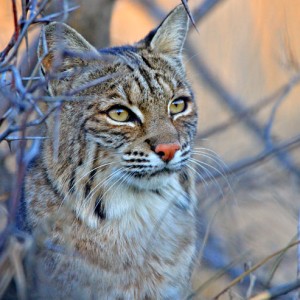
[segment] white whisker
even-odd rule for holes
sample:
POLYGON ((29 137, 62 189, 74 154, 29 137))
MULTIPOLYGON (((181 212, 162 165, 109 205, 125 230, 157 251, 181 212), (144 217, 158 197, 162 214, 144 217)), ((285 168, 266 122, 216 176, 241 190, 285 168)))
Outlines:
POLYGON ((196 162, 201 163, 201 164, 206 166, 212 169, 216 172, 216 174, 220 175, 226 183, 231 193, 233 194, 233 191, 230 183, 229 182, 229 181, 226 175, 219 170, 213 166, 209 164, 202 161, 200 161, 194 158, 191 158, 196 162))
MULTIPOLYGON (((109 163, 103 164, 94 168, 91 170, 87 172, 83 175, 73 184, 72 188, 68 190, 68 191, 65 195, 61 203, 60 204, 59 208, 60 210, 64 202, 70 194, 80 182, 83 178, 87 176, 91 173, 96 170, 98 170, 108 165, 110 165, 114 163, 115 162, 111 162, 109 163)), ((97 174, 97 172, 95 172, 91 178, 95 177, 97 174)), ((99 158, 97 158, 92 161, 92 162, 98 159, 99 158)))
POLYGON ((97 184, 96 185, 89 193, 81 204, 79 210, 79 211, 86 205, 88 205, 90 199, 92 198, 99 188, 100 187, 106 184, 112 180, 113 180, 114 175, 115 176, 123 170, 125 168, 121 168, 116 170, 111 174, 97 184))
POLYGON ((212 156, 211 155, 201 151, 192 151, 192 154, 199 155, 200 155, 209 159, 214 162, 217 166, 221 168, 222 171, 225 175, 226 171, 225 169, 229 169, 228 168, 225 163, 221 160, 212 156))
POLYGON ((208 190, 209 186, 208 183, 202 175, 194 168, 188 164, 186 166, 194 172, 200 179, 204 183, 205 187, 206 197, 208 194, 208 190))
POLYGON ((203 164, 207 166, 211 166, 210 165, 197 160, 192 158, 191 158, 188 160, 194 163, 200 167, 207 175, 210 180, 214 182, 219 189, 219 190, 221 194, 223 198, 224 196, 224 194, 222 188, 219 183, 213 175, 203 164))

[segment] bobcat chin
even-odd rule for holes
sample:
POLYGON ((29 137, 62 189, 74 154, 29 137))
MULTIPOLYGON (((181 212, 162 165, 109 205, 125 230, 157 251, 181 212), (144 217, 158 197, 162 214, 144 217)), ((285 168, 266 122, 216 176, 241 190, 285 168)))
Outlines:
POLYGON ((190 294, 190 278, 195 257, 196 229, 194 177, 188 164, 197 127, 197 110, 192 91, 186 77, 182 59, 182 50, 188 29, 188 17, 183 6, 179 4, 160 25, 142 40, 132 45, 105 49, 98 51, 73 29, 62 23, 51 23, 45 27, 39 44, 38 55, 42 62, 42 70, 48 81, 48 91, 50 95, 63 101, 59 111, 60 120, 58 124, 54 114, 47 120, 47 135, 40 156, 28 171, 25 186, 27 225, 38 241, 34 261, 34 278, 31 295, 38 299, 183 299, 190 294))

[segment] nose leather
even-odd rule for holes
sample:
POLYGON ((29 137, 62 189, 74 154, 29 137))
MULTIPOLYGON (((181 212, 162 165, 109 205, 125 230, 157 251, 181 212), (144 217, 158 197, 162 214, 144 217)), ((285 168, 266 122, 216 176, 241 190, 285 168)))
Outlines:
POLYGON ((176 152, 177 151, 181 149, 181 147, 179 143, 172 143, 168 144, 159 144, 155 147, 154 151, 160 156, 163 161, 167 162, 171 160, 174 156, 176 152))

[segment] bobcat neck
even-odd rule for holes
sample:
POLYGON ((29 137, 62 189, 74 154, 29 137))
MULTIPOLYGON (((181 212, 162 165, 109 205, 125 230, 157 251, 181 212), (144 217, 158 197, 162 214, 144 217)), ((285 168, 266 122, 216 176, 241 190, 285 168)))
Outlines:
POLYGON ((174 206, 183 210, 190 210, 192 206, 190 205, 192 200, 188 194, 184 191, 179 182, 179 176, 174 174, 170 176, 167 184, 154 190, 145 189, 141 189, 128 185, 128 183, 116 184, 116 182, 112 183, 111 187, 102 194, 97 197, 93 211, 88 210, 84 211, 80 210, 80 207, 76 212, 89 226, 96 227, 103 222, 108 222, 118 220, 125 224, 132 224, 132 228, 134 227, 136 222, 137 229, 140 225, 139 220, 143 220, 151 226, 155 226, 172 208, 174 206), (97 213, 97 208, 101 207, 101 214, 97 213))

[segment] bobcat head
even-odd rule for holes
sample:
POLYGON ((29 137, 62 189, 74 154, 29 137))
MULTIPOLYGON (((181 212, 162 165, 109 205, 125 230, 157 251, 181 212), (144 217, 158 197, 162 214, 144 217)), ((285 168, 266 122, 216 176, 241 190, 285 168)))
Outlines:
POLYGON ((144 39, 132 45, 104 49, 98 51, 73 29, 62 23, 52 23, 46 26, 39 45, 38 54, 41 61, 43 71, 48 81, 48 90, 50 95, 63 101, 59 111, 60 122, 52 115, 48 121, 48 134, 50 139, 45 142, 43 154, 45 167, 58 192, 66 198, 71 195, 84 199, 93 199, 92 194, 97 198, 101 190, 112 189, 121 183, 139 190, 161 190, 180 173, 185 172, 197 126, 197 112, 192 90, 187 80, 182 60, 182 51, 188 28, 188 17, 183 6, 179 4, 165 19, 158 28, 149 33, 144 39))

